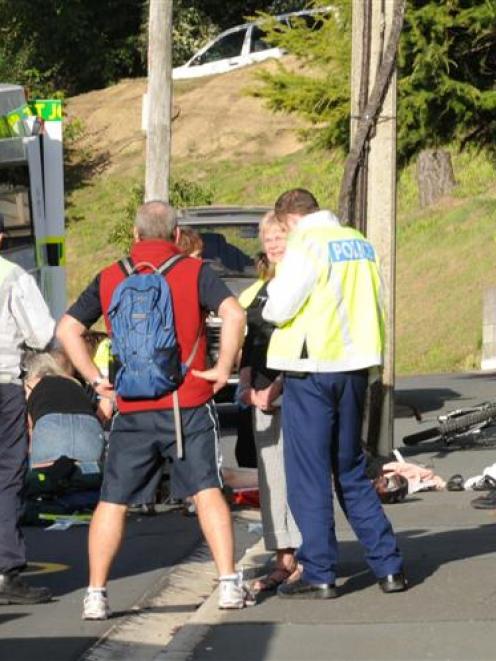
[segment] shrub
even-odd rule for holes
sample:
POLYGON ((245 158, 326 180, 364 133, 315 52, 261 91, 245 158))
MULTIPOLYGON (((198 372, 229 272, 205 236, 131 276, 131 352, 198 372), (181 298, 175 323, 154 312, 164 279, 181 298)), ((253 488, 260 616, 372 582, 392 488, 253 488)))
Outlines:
MULTIPOLYGON (((144 184, 135 184, 131 189, 130 195, 125 208, 123 217, 114 225, 109 235, 109 241, 118 246, 123 252, 128 252, 132 242, 132 228, 138 207, 143 203, 144 197, 144 184)), ((213 199, 213 190, 209 187, 184 179, 171 180, 170 193, 170 204, 176 208, 181 208, 189 206, 208 205, 212 203, 213 199)))

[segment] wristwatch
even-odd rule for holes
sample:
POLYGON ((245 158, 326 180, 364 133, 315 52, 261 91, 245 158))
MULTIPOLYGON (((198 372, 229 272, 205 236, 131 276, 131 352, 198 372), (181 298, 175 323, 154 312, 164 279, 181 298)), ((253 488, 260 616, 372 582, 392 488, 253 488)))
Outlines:
POLYGON ((103 376, 100 375, 94 379, 90 382, 90 385, 94 388, 95 388, 102 384, 104 381, 105 380, 103 376))

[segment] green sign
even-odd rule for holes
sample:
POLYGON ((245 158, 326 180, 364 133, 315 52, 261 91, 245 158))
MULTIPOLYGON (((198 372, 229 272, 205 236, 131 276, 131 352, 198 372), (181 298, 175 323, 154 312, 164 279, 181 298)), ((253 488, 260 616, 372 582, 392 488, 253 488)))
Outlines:
POLYGON ((59 99, 43 99, 41 100, 35 100, 30 103, 32 113, 46 121, 62 121, 62 101, 59 99))
POLYGON ((5 117, 1 116, 3 117, 0 117, 0 139, 9 138, 11 137, 11 133, 10 128, 5 117))
POLYGON ((46 100, 35 100, 11 111, 5 115, 0 117, 0 139, 15 137, 22 137, 30 135, 29 129, 24 122, 27 118, 35 116, 40 118, 45 121, 58 122, 62 121, 62 101, 59 99, 48 99, 46 100))
POLYGON ((25 104, 11 111, 4 116, 10 131, 11 136, 16 137, 22 137, 30 134, 23 121, 24 120, 33 115, 28 105, 25 104))

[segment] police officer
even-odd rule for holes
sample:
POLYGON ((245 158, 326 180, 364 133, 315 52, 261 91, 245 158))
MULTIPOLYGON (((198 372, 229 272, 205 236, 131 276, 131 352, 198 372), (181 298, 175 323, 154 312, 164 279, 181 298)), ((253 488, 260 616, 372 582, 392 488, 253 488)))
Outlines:
MULTIPOLYGON (((53 337, 54 322, 33 277, 15 264, 0 256, 0 604, 33 604, 49 601, 52 595, 47 588, 30 586, 18 575, 26 565, 24 540, 19 523, 21 508, 21 496, 27 464, 28 450, 25 397, 20 377, 22 348, 24 344, 36 349, 44 349, 53 337)), ((0 247, 4 235, 0 226, 0 247)))
POLYGON ((380 295, 381 283, 374 249, 356 229, 342 226, 332 212, 320 210, 315 197, 305 189, 293 189, 281 195, 275 205, 276 215, 288 223, 291 230, 286 253, 276 276, 268 286, 268 301, 263 312, 263 317, 279 326, 272 335, 267 362, 268 367, 284 371, 284 393, 282 411, 288 501, 303 539, 297 556, 304 569, 299 579, 279 587, 278 596, 288 598, 331 598, 337 596, 335 584, 337 552, 331 485, 355 533, 365 549, 367 561, 384 593, 403 591, 407 587, 402 560, 394 534, 377 495, 365 473, 365 458, 361 448, 361 427, 369 369, 382 365, 384 334, 384 318, 380 295))

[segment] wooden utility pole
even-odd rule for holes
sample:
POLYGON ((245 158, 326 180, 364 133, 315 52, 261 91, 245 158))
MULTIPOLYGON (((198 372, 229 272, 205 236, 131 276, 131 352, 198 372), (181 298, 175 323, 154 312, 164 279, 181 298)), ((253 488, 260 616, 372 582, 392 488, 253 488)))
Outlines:
POLYGON ((150 0, 149 5, 148 56, 148 85, 146 159, 145 190, 145 201, 154 200, 168 201, 169 195, 170 159, 171 141, 171 110, 172 88, 171 63, 172 45, 172 18, 173 0, 150 0))
POLYGON ((372 388, 368 416, 368 444, 371 450, 387 456, 393 448, 394 404, 394 371, 395 279, 396 197, 396 89, 395 58, 405 10, 406 0, 353 0, 352 51, 352 65, 351 150, 346 164, 340 196, 340 215, 343 221, 352 223, 367 235, 379 255, 384 283, 384 296, 387 319, 385 361, 382 384, 372 388))

